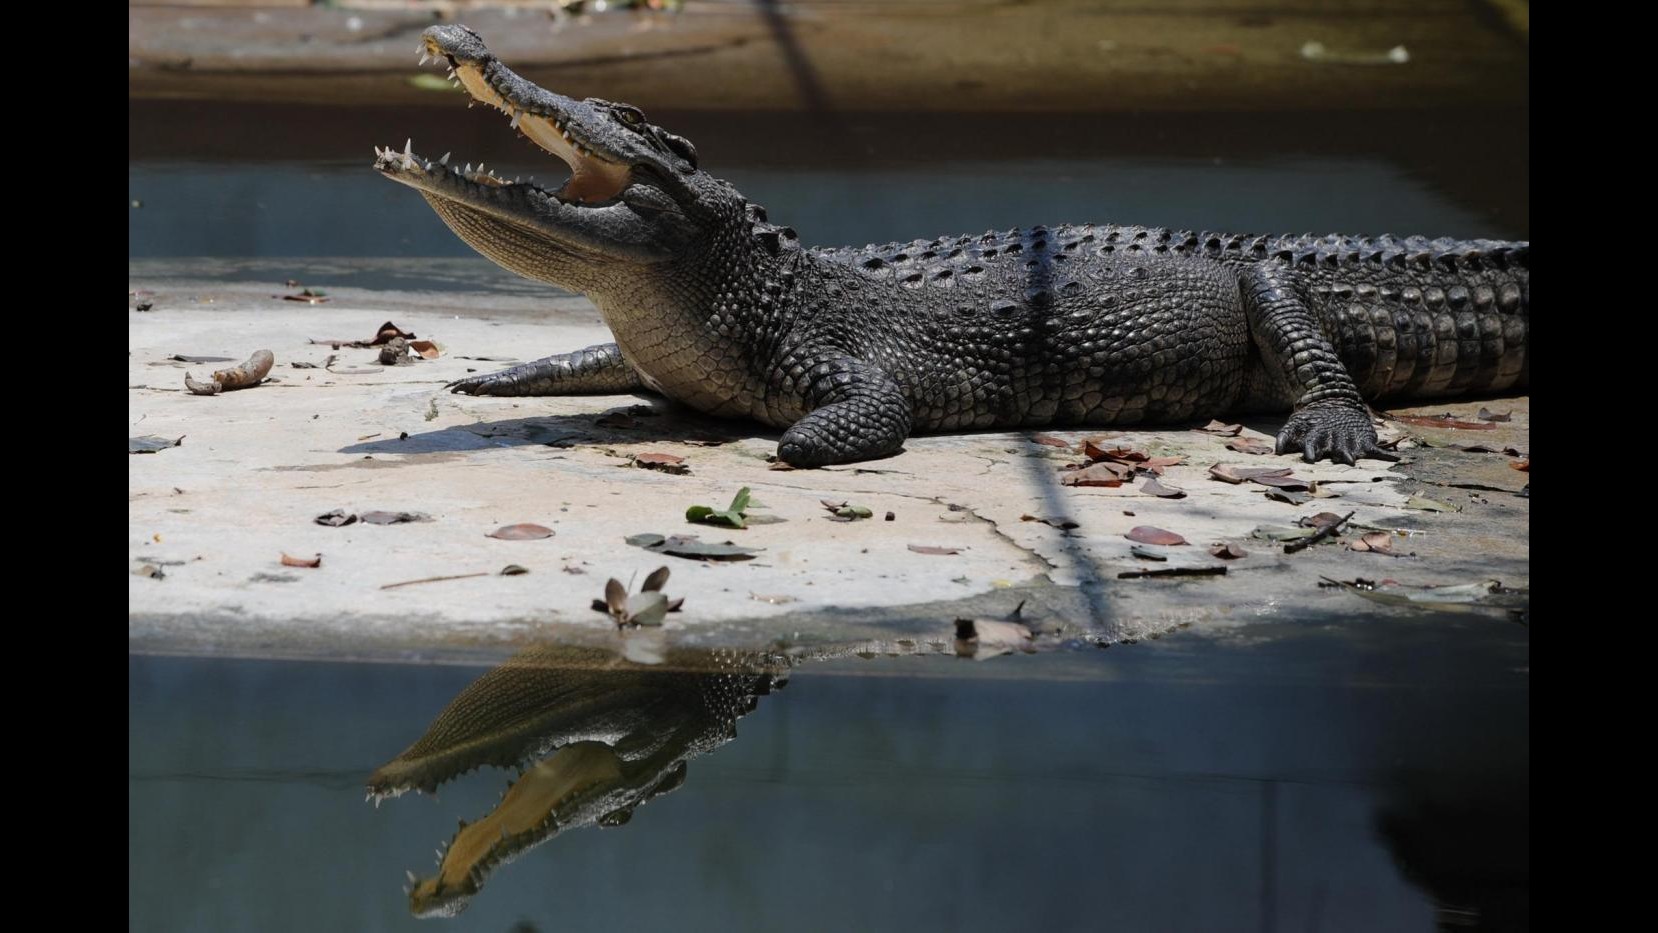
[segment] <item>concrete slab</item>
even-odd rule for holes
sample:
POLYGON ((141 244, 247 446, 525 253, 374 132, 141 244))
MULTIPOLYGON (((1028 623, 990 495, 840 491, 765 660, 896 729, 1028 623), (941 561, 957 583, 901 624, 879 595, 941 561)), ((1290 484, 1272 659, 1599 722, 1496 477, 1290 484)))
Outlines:
MULTIPOLYGON (((1188 495, 1170 500, 1123 488, 1062 487, 1061 467, 1083 457, 1034 440, 1037 432, 918 437, 890 460, 812 471, 776 471, 768 462, 777 434, 755 424, 707 419, 644 397, 466 398, 441 391, 451 378, 607 339, 595 308, 576 295, 329 289, 330 302, 313 306, 274 298, 292 288, 176 278, 182 264, 136 263, 129 315, 129 436, 184 437, 180 446, 129 458, 129 570, 158 567, 164 575, 129 578, 129 642, 133 650, 377 657, 505 652, 551 626, 573 639, 615 640, 615 625, 589 607, 611 577, 627 582, 669 565, 668 594, 686 599, 660 636, 678 643, 742 647, 852 643, 947 650, 957 616, 998 617, 1024 601, 1023 618, 1049 642, 1074 638, 1106 643, 1143 638, 1186 624, 1231 625, 1296 616, 1385 611, 1346 592, 1319 586, 1320 579, 1389 578, 1415 585, 1493 580, 1525 588, 1529 573, 1529 500, 1513 495, 1528 481, 1505 454, 1406 444, 1412 463, 1389 470, 1232 453, 1223 438, 1193 430, 1048 431, 1066 442, 1106 434, 1113 445, 1187 458, 1162 479, 1188 495), (1355 523, 1410 532, 1392 539, 1405 558, 1349 551, 1341 538, 1292 555, 1250 533, 1320 511, 1355 512, 1355 523), (269 384, 208 398, 185 393, 182 378, 230 364, 172 361, 172 355, 241 359, 263 347, 278 359, 269 384), (1264 486, 1224 484, 1207 476, 1213 463, 1292 467, 1330 496, 1296 506, 1266 498, 1264 486), (375 363, 376 352, 309 341, 368 339, 386 319, 444 346, 442 358, 391 368, 375 363), (753 560, 718 564, 663 556, 626 543, 635 533, 683 534, 760 549, 753 560), (745 485, 777 522, 735 531, 687 524, 688 505, 724 506, 745 485), (1172 530, 1188 540, 1159 563, 1135 557, 1125 534, 1140 524, 1172 530), (313 518, 334 509, 426 512, 428 522, 324 527, 313 518), (1119 574, 1156 567, 1225 565, 1225 576, 1119 579, 1119 574), (545 540, 501 541, 486 535, 503 524, 540 523, 556 533, 545 540), (638 468, 631 458, 645 452, 684 456, 689 476, 638 468), (873 510, 873 520, 833 522, 820 499, 844 500, 873 510), (1209 557, 1209 545, 1238 543, 1249 556, 1228 562, 1209 557), (1419 494, 1461 509, 1443 514, 1406 507, 1419 494), (322 555, 317 569, 283 567, 282 555, 322 555), (389 587, 410 581, 481 573, 474 577, 389 587), (911 546, 957 549, 955 554, 918 553, 911 546), (619 426, 601 415, 632 410, 619 426), (1038 519, 1071 518, 1071 530, 1038 519), (530 572, 500 576, 510 563, 530 572)), ((1479 406, 1512 413, 1513 422, 1478 432, 1404 426, 1430 443, 1526 447, 1530 418, 1524 399, 1428 405, 1472 421, 1479 406)), ((1246 435, 1266 440, 1274 421, 1250 422, 1246 435)))

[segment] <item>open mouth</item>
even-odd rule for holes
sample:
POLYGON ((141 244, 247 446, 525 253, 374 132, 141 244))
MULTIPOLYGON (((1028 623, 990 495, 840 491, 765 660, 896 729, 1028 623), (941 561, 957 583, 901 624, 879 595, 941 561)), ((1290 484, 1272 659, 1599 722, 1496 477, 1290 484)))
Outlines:
POLYGON ((474 169, 469 162, 458 168, 450 164, 450 153, 436 160, 421 157, 413 151, 411 139, 399 153, 394 147, 376 148, 375 168, 396 180, 438 192, 464 184, 480 188, 501 188, 521 185, 541 195, 568 204, 590 206, 612 202, 630 185, 631 166, 602 157, 585 143, 556 104, 558 98, 514 74, 490 54, 472 55, 445 50, 443 41, 431 31, 424 37, 418 50, 422 66, 433 60, 447 64, 450 81, 466 90, 474 102, 482 103, 506 113, 512 128, 542 150, 562 160, 572 175, 556 192, 518 178, 510 181, 486 170, 482 162, 474 169), (533 96, 544 99, 530 100, 529 89, 539 92, 533 96))

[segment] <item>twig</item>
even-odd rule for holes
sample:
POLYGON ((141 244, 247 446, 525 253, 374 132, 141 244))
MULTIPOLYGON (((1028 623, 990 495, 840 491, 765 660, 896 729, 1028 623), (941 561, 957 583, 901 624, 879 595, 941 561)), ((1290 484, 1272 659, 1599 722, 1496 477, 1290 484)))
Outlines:
POLYGON ((489 576, 488 571, 468 574, 430 577, 384 585, 379 588, 385 590, 405 586, 426 583, 472 578, 476 577, 489 576))
POLYGON ((1342 525, 1352 518, 1356 512, 1351 512, 1336 521, 1320 527, 1315 534, 1306 538, 1286 543, 1284 547, 1284 553, 1295 553, 1337 533, 1342 525))

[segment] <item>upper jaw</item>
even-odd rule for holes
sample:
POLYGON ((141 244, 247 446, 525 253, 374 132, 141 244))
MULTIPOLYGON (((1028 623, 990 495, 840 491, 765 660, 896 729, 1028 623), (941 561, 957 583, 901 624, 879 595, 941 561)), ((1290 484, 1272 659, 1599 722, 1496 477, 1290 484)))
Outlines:
POLYGON ((611 202, 629 186, 632 172, 628 161, 596 142, 597 129, 582 124, 605 118, 590 104, 553 93, 515 74, 495 57, 476 34, 461 25, 432 26, 423 33, 419 52, 422 65, 431 59, 448 62, 450 79, 466 89, 473 99, 507 113, 513 127, 541 148, 565 162, 573 174, 556 195, 567 203, 586 204, 611 202))

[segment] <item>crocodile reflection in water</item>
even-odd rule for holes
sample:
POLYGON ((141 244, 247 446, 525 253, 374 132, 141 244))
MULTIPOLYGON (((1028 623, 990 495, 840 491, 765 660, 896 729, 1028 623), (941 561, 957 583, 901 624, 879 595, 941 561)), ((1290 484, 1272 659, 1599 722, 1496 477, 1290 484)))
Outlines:
POLYGON ((436 874, 422 879, 410 872, 410 911, 418 916, 452 916, 463 910, 493 869, 566 830, 587 825, 616 826, 626 823, 635 807, 678 787, 685 780, 687 762, 734 739, 736 720, 756 708, 759 698, 784 685, 789 663, 782 655, 675 649, 661 666, 639 667, 603 650, 549 644, 524 650, 471 684, 446 706, 419 740, 368 778, 369 795, 377 801, 412 790, 434 792, 438 786, 483 765, 522 769, 493 811, 475 823, 463 823, 443 850, 436 874))

